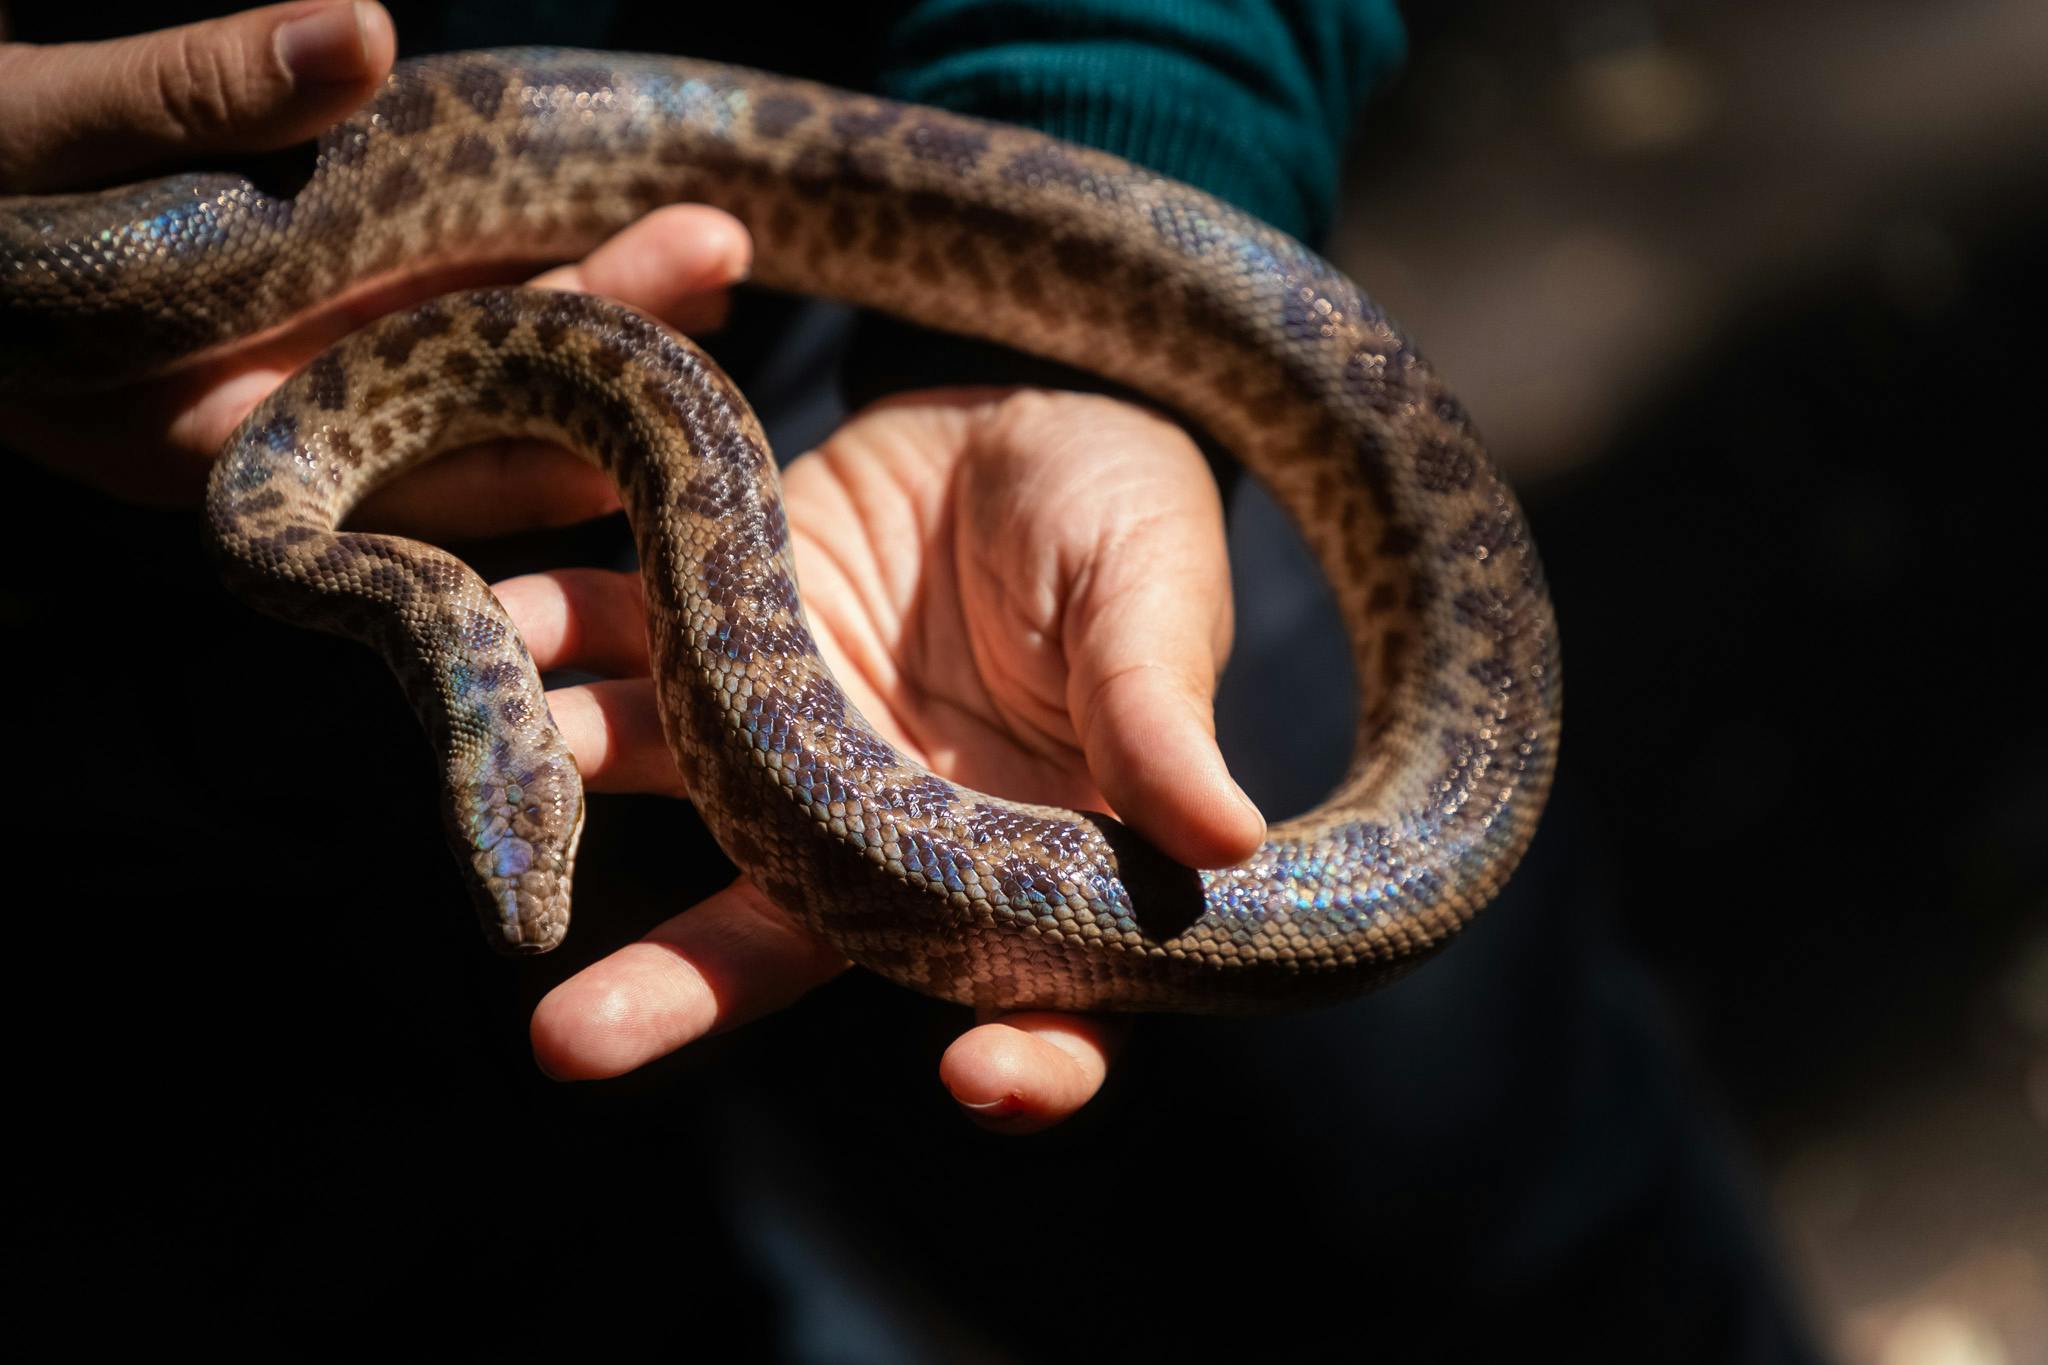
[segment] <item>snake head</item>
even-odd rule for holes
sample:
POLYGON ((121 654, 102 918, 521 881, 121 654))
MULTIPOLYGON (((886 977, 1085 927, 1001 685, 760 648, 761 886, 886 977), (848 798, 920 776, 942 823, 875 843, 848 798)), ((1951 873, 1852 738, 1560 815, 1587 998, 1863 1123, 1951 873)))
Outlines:
POLYGON ((586 811, 579 777, 565 752, 505 766, 473 790, 463 842, 468 850, 467 870, 488 939, 503 951, 521 955, 547 952, 558 946, 567 933, 575 856, 586 811))

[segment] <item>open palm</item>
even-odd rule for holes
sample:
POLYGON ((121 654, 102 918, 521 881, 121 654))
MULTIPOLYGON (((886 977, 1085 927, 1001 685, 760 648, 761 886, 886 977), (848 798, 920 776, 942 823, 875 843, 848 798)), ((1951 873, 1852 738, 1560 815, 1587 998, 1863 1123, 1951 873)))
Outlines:
MULTIPOLYGON (((1213 740, 1210 698, 1229 641, 1231 613, 1220 503, 1206 464, 1183 431, 1155 413, 1108 397, 1029 390, 961 389, 904 395, 864 411, 784 473, 785 500, 808 618, 828 662, 860 710, 900 749, 950 779, 1013 799, 1115 811, 1184 862, 1215 867, 1246 857, 1263 835, 1262 819, 1229 778, 1213 740)), ((556 988, 535 1014, 536 1055, 558 1076, 611 1076, 786 1003, 845 967, 843 959, 779 912, 745 879, 556 988)), ((498 590, 542 667, 581 667, 613 679, 551 693, 550 704, 593 790, 682 793, 655 716, 636 577, 572 570, 511 581, 498 590)), ((985 1121, 1019 1131, 1064 1118, 1093 1094, 1106 1066, 1106 1033, 1096 1022, 1040 1012, 984 1022, 951 1047, 940 1070, 956 1098, 985 1121)))

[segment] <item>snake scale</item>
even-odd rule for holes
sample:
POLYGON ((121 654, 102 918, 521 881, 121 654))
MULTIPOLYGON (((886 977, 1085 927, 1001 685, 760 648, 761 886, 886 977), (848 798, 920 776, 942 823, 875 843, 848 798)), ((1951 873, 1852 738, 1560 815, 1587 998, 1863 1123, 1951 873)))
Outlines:
POLYGON ((307 365, 248 417, 214 468, 206 516, 229 584, 265 611, 368 641, 388 658, 443 757, 445 822, 494 942, 540 952, 562 939, 584 798, 528 653, 481 579, 455 558, 422 543, 337 529, 371 488, 448 448, 504 434, 557 440, 603 466, 619 484, 643 566, 653 669, 668 742, 713 834, 770 897, 856 961, 912 988, 977 1006, 1246 1011, 1353 994, 1389 980, 1443 945, 1499 889, 1531 836, 1554 769, 1561 700, 1556 628, 1538 560, 1517 504, 1484 455, 1467 414, 1390 322, 1341 274, 1291 238, 1184 184, 1037 134, 774 76, 682 59, 534 49, 445 55, 401 62, 374 103, 321 139, 311 178, 285 198, 231 175, 187 174, 97 193, 0 200, 0 387, 137 376, 278 325, 321 301, 426 267, 575 257, 659 204, 695 200, 731 210, 755 236, 757 283, 839 299, 1067 362, 1139 391, 1207 431, 1265 484, 1306 535, 1348 622, 1360 705, 1353 763, 1323 807, 1283 824, 1245 865, 1199 873, 1173 864, 1110 817, 1014 803, 959 788, 905 758, 852 708, 819 657, 799 603, 774 465, 753 415, 725 376, 689 342, 631 310, 585 296, 511 289, 450 295, 373 324, 307 365))

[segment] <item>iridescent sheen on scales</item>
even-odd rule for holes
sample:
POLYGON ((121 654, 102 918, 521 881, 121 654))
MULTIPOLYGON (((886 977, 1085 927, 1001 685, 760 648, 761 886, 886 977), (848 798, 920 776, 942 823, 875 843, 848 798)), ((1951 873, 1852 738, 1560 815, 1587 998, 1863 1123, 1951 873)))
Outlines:
POLYGON ((668 741, 710 828, 768 895, 855 960, 916 989, 983 1006, 1205 1011, 1266 1008, 1357 992, 1392 978, 1440 946, 1498 891, 1532 834, 1555 764, 1561 687, 1553 613, 1524 521, 1460 406, 1396 329, 1338 272, 1291 238, 1187 186, 1033 133, 705 62, 552 50, 508 50, 403 62, 372 106, 322 139, 315 173, 288 199, 227 175, 187 175, 98 194, 0 200, 0 388, 134 377, 280 324, 321 301, 424 268, 574 257, 658 205, 691 200, 730 209, 755 235, 757 282, 827 296, 1058 359, 1138 390, 1208 431, 1273 492, 1316 552, 1348 624, 1361 703, 1349 776, 1318 811, 1281 824, 1244 866, 1198 873, 1174 865, 1110 818, 1018 804, 957 787, 903 757, 858 714, 823 664, 801 610, 774 465, 745 401, 693 344, 629 309, 585 296, 508 289, 453 295, 376 323, 311 363, 261 405, 231 441, 210 485, 208 524, 230 583, 267 611, 366 640, 385 653, 444 756, 445 818, 493 939, 512 950, 545 951, 564 935, 583 793, 525 648, 484 584, 459 561, 420 543, 336 529, 370 489, 444 449, 502 435, 559 441, 617 480, 644 566, 653 674, 668 741))

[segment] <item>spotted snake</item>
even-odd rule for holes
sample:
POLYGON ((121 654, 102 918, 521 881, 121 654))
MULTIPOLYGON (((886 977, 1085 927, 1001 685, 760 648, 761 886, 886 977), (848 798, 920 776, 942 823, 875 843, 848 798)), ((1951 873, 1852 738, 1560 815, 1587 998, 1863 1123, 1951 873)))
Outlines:
POLYGON ((1262 1009, 1356 993, 1395 977, 1440 947, 1496 893, 1531 838, 1554 768, 1561 703, 1557 634, 1538 559, 1517 503, 1487 459, 1465 411, 1395 327, 1341 274, 1291 238, 1184 184, 1034 133, 749 71, 678 59, 536 49, 444 55, 402 63, 370 106, 323 137, 311 178, 286 197, 234 175, 186 174, 103 192, 0 200, 0 388, 139 376, 279 326, 323 301, 425 268, 577 256, 658 205, 689 200, 727 208, 751 229, 759 284, 822 295, 1065 362, 1142 393, 1213 437, 1264 483, 1301 529, 1333 586, 1350 633, 1360 712, 1351 770, 1322 808, 1282 824, 1243 866, 1198 873, 1175 865, 1110 817, 1014 803, 957 787, 904 757, 851 707, 821 660, 800 608, 775 469, 756 420, 726 377, 693 344, 629 309, 582 295, 502 289, 451 295, 381 320, 313 361, 256 408, 215 466, 206 513, 229 584, 268 612, 365 640, 385 653, 443 756, 445 822, 494 942, 539 952, 561 941, 584 798, 526 649, 481 579, 447 553, 413 541, 336 529, 357 502, 390 477, 450 447, 506 435, 561 442, 617 480, 643 565, 653 674, 669 746, 721 847, 780 905, 856 961, 918 990, 986 1007, 1214 1011, 1262 1009))

